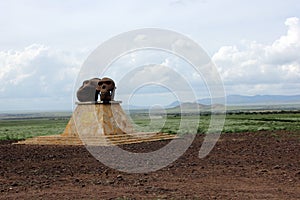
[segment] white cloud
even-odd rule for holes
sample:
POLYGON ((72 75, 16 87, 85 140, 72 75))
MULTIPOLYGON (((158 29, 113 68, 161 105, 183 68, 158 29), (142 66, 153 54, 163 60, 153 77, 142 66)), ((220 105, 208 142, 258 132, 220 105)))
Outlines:
POLYGON ((82 61, 82 57, 70 52, 66 52, 54 49, 37 44, 34 44, 21 50, 15 51, 0 51, 0 97, 3 98, 22 98, 67 97, 65 98, 71 97, 74 82, 82 61))
POLYGON ((182 75, 174 70, 170 67, 166 65, 155 64, 153 65, 142 66, 126 74, 119 83, 120 93, 131 93, 135 89, 142 86, 149 85, 160 85, 168 88, 172 91, 183 91, 190 90, 189 83, 182 75))
POLYGON ((193 86, 194 87, 198 87, 204 83, 202 78, 193 67, 193 66, 181 58, 168 52, 157 50, 139 50, 141 51, 132 52, 124 56, 119 59, 109 67, 108 71, 106 71, 105 76, 111 77, 117 84, 119 89, 125 82, 127 87, 124 87, 122 91, 120 89, 119 93, 126 93, 138 85, 141 85, 148 82, 157 83, 174 87, 177 91, 186 89, 186 87, 182 88, 182 83, 184 82, 193 86))
POLYGON ((226 87, 229 93, 250 94, 272 94, 270 93, 289 94, 300 90, 296 86, 296 84, 300 84, 300 58, 299 54, 300 50, 300 22, 298 18, 294 17, 286 19, 285 24, 287 27, 287 33, 276 40, 271 44, 261 44, 254 41, 248 42, 244 42, 241 47, 235 46, 222 46, 219 50, 212 58, 217 65, 226 87), (294 88, 287 89, 285 85, 292 87, 294 83, 294 88), (241 90, 241 86, 246 86, 241 90))

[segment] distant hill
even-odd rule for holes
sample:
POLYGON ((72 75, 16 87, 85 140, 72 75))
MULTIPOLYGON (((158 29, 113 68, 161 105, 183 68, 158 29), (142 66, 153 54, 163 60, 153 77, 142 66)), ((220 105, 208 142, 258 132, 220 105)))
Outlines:
POLYGON ((72 114, 72 112, 62 111, 56 111, 50 112, 52 111, 42 112, 33 112, 19 111, 21 112, 16 112, 0 113, 0 120, 4 120, 11 119, 9 120, 16 119, 55 119, 70 118, 72 114))
POLYGON ((202 112, 218 112, 223 111, 224 105, 219 104, 209 105, 200 104, 196 103, 186 102, 185 103, 181 103, 181 104, 175 107, 167 109, 167 112, 172 113, 185 113, 202 112))
MULTIPOLYGON (((258 95, 252 96, 234 95, 228 95, 226 99, 226 104, 229 105, 256 105, 260 104, 261 105, 271 105, 293 103, 300 103, 300 95, 292 95, 288 96, 282 95, 258 95)), ((211 104, 211 99, 209 98, 205 98, 203 99, 197 100, 197 103, 209 105, 211 104)), ((215 103, 221 103, 219 99, 215 99, 215 103)))
MULTIPOLYGON (((300 104, 300 95, 258 95, 252 96, 234 95, 230 95, 226 97, 226 106, 232 106, 259 105, 264 106, 290 104, 300 104)), ((200 99, 195 102, 182 102, 176 101, 164 107, 170 111, 178 111, 182 110, 187 111, 193 111, 193 109, 199 109, 203 111, 210 110, 211 108, 211 98, 205 98, 204 99, 200 99)), ((145 106, 123 105, 124 110, 148 110, 151 106, 145 106)), ((212 108, 216 110, 223 107, 221 99, 214 99, 213 103, 212 108)))
POLYGON ((174 101, 174 102, 166 106, 166 108, 173 108, 178 106, 182 103, 179 101, 174 101))

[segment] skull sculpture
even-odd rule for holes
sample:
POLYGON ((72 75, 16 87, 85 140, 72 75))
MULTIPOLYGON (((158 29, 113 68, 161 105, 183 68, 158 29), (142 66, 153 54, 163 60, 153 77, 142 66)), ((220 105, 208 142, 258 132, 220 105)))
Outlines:
POLYGON ((113 80, 109 78, 105 77, 98 82, 97 90, 100 91, 100 97, 101 101, 106 102, 112 101, 114 98, 115 84, 113 80))
POLYGON ((97 94, 96 88, 98 84, 98 82, 102 79, 96 78, 92 78, 94 79, 86 80, 84 81, 82 85, 77 91, 77 97, 80 102, 86 102, 93 101, 97 101, 99 92, 97 94))

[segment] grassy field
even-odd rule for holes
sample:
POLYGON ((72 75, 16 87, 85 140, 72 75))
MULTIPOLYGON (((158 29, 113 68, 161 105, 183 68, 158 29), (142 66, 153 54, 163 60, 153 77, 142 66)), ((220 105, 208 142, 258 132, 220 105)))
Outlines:
MULTIPOLYGON (((227 113, 222 133, 227 133, 251 131, 253 132, 263 130, 277 130, 300 131, 300 113, 288 112, 281 112, 279 113, 242 113, 228 114, 227 113)), ((179 128, 180 122, 181 117, 176 115, 169 115, 165 118, 157 119, 151 119, 146 116, 141 117, 137 115, 132 117, 133 121, 137 124, 139 129, 142 131, 151 131, 158 127, 151 127, 152 123, 154 125, 156 124, 161 125, 163 120, 165 122, 161 129, 162 132, 173 133, 177 133, 179 128)), ((211 115, 200 116, 200 121, 198 127, 197 133, 206 133, 211 119, 211 115)), ((192 114, 191 116, 184 116, 192 121, 198 118, 192 114)))
MULTIPOLYGON (((252 132, 263 130, 281 130, 294 131, 295 133, 300 135, 300 113, 296 112, 268 112, 266 113, 263 112, 259 113, 237 113, 227 114, 224 127, 223 128, 223 133, 227 133, 251 131, 252 132)), ((18 118, 5 118, 0 121, 0 140, 22 139, 36 136, 58 134, 62 133, 69 119, 67 115, 51 117, 49 115, 41 117, 32 117, 24 119, 18 118)), ((149 131, 164 132, 172 134, 189 132, 188 129, 179 130, 180 121, 183 117, 178 114, 169 114, 165 117, 157 116, 151 118, 146 114, 138 113, 140 114, 132 114, 131 118, 135 125, 135 129, 138 131, 149 131)), ((204 115, 199 118, 200 120, 197 129, 197 133, 206 133, 210 122, 211 116, 209 115, 204 115)), ((195 122, 199 116, 193 115, 184 116, 183 118, 191 122, 195 122)))
POLYGON ((5 120, 0 120, 0 140, 11 140, 28 138, 36 136, 47 135, 59 134, 63 132, 65 128, 68 121, 68 119, 60 118, 62 119, 54 119, 50 118, 50 119, 45 118, 43 119, 25 119, 19 120, 21 119, 5 120))

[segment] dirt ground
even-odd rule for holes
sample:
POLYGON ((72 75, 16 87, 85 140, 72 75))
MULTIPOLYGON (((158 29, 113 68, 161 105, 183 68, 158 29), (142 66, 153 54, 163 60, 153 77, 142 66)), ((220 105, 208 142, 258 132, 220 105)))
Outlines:
MULTIPOLYGON (((203 135, 198 135, 193 143, 186 153, 175 162, 158 171, 144 174, 130 174, 111 169, 99 162, 82 146, 49 146, 27 145, 13 145, 11 141, 0 141, 0 199, 300 199, 300 143, 299 136, 295 138, 295 133, 278 131, 276 132, 265 132, 230 134, 222 135, 217 144, 209 155, 203 159, 198 159, 198 153, 203 140, 203 135)), ((125 149, 136 152, 152 151, 168 143, 167 141, 158 141, 139 144, 121 146, 125 149)))

